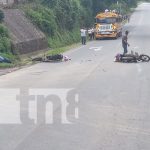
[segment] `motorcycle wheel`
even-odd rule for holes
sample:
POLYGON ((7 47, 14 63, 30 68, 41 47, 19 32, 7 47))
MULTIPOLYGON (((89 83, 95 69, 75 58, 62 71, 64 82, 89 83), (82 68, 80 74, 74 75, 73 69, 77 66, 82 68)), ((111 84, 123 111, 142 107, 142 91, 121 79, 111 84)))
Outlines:
POLYGON ((144 62, 149 62, 150 61, 150 57, 147 55, 143 55, 145 54, 141 55, 140 54, 140 59, 144 62))

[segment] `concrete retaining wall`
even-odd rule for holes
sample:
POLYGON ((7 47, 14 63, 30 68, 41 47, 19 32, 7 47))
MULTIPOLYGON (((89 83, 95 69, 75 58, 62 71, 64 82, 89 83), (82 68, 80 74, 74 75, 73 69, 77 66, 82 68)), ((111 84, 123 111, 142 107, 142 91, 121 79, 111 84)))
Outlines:
POLYGON ((12 46, 14 53, 25 54, 32 52, 38 51, 40 50, 44 50, 48 48, 48 43, 44 34, 31 23, 25 16, 23 12, 17 9, 4 9, 4 13, 5 17, 4 22, 5 20, 5 24, 10 31, 11 36, 12 40, 12 46))

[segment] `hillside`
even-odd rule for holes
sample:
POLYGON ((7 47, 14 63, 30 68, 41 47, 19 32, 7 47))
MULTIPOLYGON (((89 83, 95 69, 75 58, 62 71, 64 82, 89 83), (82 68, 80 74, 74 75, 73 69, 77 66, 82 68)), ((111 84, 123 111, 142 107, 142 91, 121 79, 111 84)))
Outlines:
POLYGON ((126 0, 106 0, 102 1, 98 0, 31 0, 33 1, 23 6, 23 10, 24 10, 28 18, 46 34, 48 38, 49 43, 49 47, 53 47, 51 48, 63 46, 77 42, 80 40, 80 35, 79 31, 80 27, 90 27, 94 25, 94 18, 97 13, 106 9, 116 9, 122 13, 123 14, 127 13, 130 9, 131 7, 135 7, 137 4, 138 0, 134 0, 130 1, 126 0))
POLYGON ((13 49, 18 51, 19 54, 24 54, 35 51, 42 50, 47 48, 47 42, 45 36, 41 31, 36 29, 30 22, 30 21, 26 19, 22 11, 21 11, 17 9, 5 9, 4 12, 5 18, 4 20, 5 24, 9 30, 11 35, 12 41, 14 47, 13 49))
MULTIPOLYGON (((131 0, 133 1, 125 0, 105 0, 103 1, 97 0, 43 0, 34 0, 30 1, 26 1, 26 3, 20 4, 15 6, 19 10, 13 9, 9 9, 4 11, 5 15, 5 23, 8 28, 10 32, 11 37, 13 37, 14 49, 19 50, 20 53, 25 53, 47 48, 46 39, 47 38, 49 46, 52 48, 65 46, 70 44, 75 43, 80 41, 80 36, 79 29, 83 26, 88 28, 94 25, 94 18, 97 13, 106 9, 116 9, 124 14, 128 12, 130 8, 137 5, 138 0, 131 0), (44 35, 41 31, 45 32, 46 38, 44 35), (25 13, 25 16, 22 11, 22 9, 25 13), (32 23, 35 25, 33 27, 32 23), (25 41, 23 45, 23 41, 25 41)), ((10 49, 10 45, 6 49, 10 49)), ((5 40, 7 43, 10 42, 5 40)), ((3 31, 1 34, 3 35, 3 31)))

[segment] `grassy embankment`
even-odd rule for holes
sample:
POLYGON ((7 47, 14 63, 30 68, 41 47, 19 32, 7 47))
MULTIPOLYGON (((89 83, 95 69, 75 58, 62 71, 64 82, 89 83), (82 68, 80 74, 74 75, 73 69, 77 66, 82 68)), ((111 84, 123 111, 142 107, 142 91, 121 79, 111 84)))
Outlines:
POLYGON ((4 63, 0 63, 0 68, 4 68, 13 67, 16 63, 16 56, 14 56, 11 52, 11 40, 10 40, 8 31, 6 27, 1 23, 0 24, 0 56, 1 56, 5 57, 9 59, 13 62, 12 64, 4 63))
POLYGON ((9 35, 9 31, 8 30, 3 23, 4 15, 2 10, 0 10, 0 56, 5 57, 11 60, 12 62, 11 64, 7 63, 0 63, 0 68, 5 68, 14 67, 17 63, 17 56, 14 56, 11 51, 11 40, 9 35))

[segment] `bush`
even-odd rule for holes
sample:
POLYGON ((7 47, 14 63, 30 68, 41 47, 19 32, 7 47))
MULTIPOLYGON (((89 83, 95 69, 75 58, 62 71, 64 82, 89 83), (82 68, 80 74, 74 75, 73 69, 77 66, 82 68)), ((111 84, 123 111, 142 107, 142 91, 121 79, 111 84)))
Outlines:
POLYGON ((55 32, 57 29, 57 25, 55 21, 55 16, 54 16, 52 11, 49 9, 45 8, 41 6, 37 7, 33 9, 34 8, 29 8, 25 9, 25 11, 28 17, 32 20, 33 24, 37 25, 43 32, 50 36, 54 36, 55 32))
POLYGON ((9 38, 5 37, 0 37, 0 52, 5 53, 10 53, 11 47, 11 43, 9 38))
POLYGON ((94 18, 97 13, 106 9, 116 8, 117 10, 118 6, 121 6, 122 6, 122 12, 126 13, 130 7, 135 6, 133 5, 137 4, 138 0, 118 0, 119 5, 117 3, 117 1, 107 0, 55 0, 37 0, 36 3, 33 1, 24 7, 24 9, 27 15, 35 25, 36 25, 46 34, 48 38, 49 46, 52 48, 59 47, 71 44, 80 40, 79 29, 79 27, 83 26, 88 28, 94 25, 94 18))
POLYGON ((68 45, 72 45, 70 44, 76 43, 80 41, 80 33, 78 29, 76 29, 70 32, 68 31, 64 31, 60 33, 59 32, 53 37, 49 37, 48 39, 49 47, 54 48, 62 47, 68 45))
MULTIPOLYGON (((39 5, 35 6, 24 7, 24 9, 28 18, 37 26, 38 26, 40 30, 41 30, 47 35, 48 39, 49 47, 53 48, 65 46, 79 41, 80 37, 79 26, 78 18, 75 12, 75 8, 77 11, 77 6, 76 4, 73 8, 70 6, 72 10, 72 16, 69 17, 70 14, 65 12, 65 15, 64 13, 58 6, 53 10, 49 8, 39 5)), ((65 4, 64 8, 66 6, 65 4)), ((65 8, 68 9, 68 7, 65 8)))
POLYGON ((9 37, 8 31, 6 27, 4 27, 1 23, 0 26, 0 37, 9 37))
POLYGON ((11 47, 11 41, 10 41, 8 32, 7 28, 0 24, 0 52, 5 53, 10 53, 11 47))

